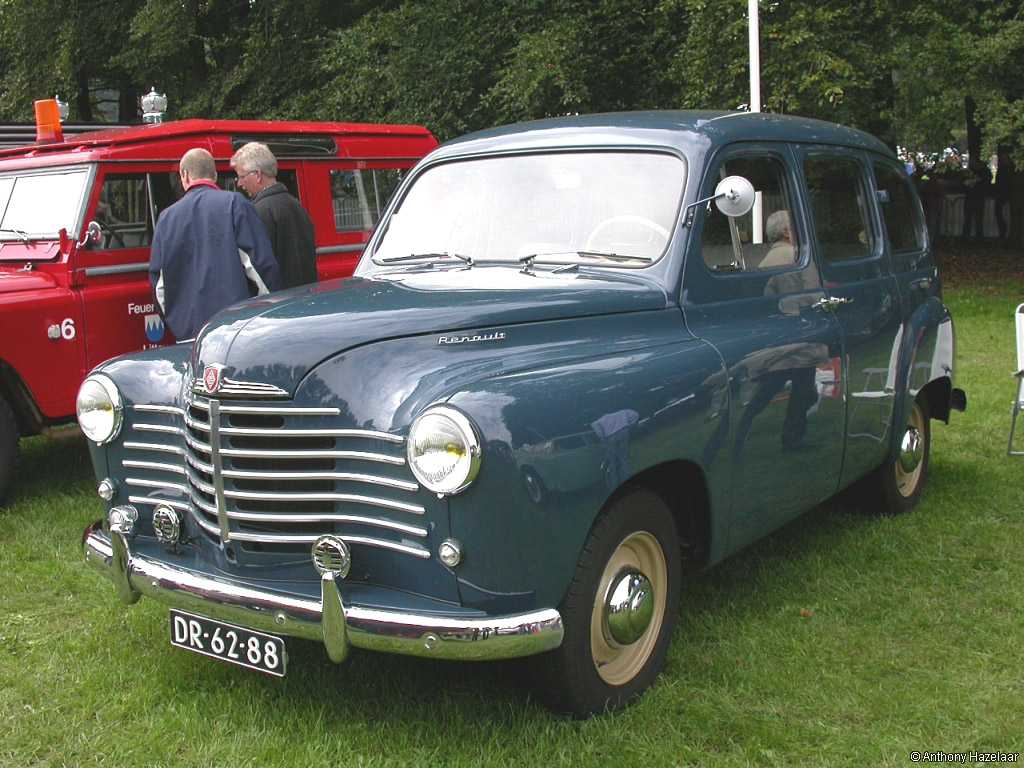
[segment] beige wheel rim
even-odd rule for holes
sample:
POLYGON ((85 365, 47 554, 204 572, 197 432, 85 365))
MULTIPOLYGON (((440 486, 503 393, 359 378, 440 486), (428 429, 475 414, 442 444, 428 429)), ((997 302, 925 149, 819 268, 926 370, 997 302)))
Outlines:
MULTIPOLYGON (((908 472, 904 469, 899 461, 895 461, 895 478, 897 491, 904 498, 910 498, 918 488, 924 468, 925 463, 922 459, 913 470, 908 472)), ((906 429, 916 429, 924 440, 925 426, 923 413, 919 405, 914 403, 906 429)))
POLYGON ((664 620, 668 582, 667 564, 664 553, 656 537, 647 532, 633 532, 621 542, 607 561, 596 591, 591 620, 591 653, 596 670, 604 682, 610 685, 621 686, 631 681, 640 671, 649 659, 659 638, 664 620), (625 645, 615 642, 607 628, 607 608, 610 591, 616 580, 625 571, 637 572, 647 579, 653 592, 654 609, 648 626, 636 641, 625 645))

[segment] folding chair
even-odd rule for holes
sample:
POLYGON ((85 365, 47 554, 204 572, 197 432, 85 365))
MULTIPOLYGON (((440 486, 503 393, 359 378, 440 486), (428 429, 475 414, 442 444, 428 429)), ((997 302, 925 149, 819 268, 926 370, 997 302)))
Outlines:
POLYGON ((1024 456, 1024 450, 1014 450, 1014 434, 1018 416, 1024 408, 1024 302, 1017 307, 1015 315, 1017 362, 1016 372, 1014 376, 1017 380, 1017 392, 1013 403, 1011 425, 1008 446, 1008 456, 1024 456))

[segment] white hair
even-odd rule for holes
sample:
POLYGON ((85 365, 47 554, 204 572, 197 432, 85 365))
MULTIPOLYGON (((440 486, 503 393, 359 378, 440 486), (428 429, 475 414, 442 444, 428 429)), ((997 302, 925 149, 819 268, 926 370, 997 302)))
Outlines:
POLYGON ((791 226, 789 213, 785 208, 772 213, 767 219, 765 227, 765 234, 769 242, 773 243, 783 239, 789 239, 791 236, 791 226))

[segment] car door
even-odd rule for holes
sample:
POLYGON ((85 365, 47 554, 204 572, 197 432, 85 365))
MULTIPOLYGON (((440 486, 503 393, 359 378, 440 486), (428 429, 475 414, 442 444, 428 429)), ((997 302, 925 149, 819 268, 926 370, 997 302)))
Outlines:
POLYGON ((889 443, 895 397, 894 373, 902 322, 897 288, 883 244, 880 225, 871 202, 874 194, 866 160, 862 152, 835 147, 803 146, 798 151, 808 197, 808 206, 828 304, 842 328, 844 366, 848 397, 845 453, 840 483, 846 486, 883 462, 889 443))
POLYGON ((705 472, 721 461, 729 465, 732 519, 729 549, 744 545, 834 493, 842 460, 843 399, 839 376, 840 332, 834 315, 819 306, 825 295, 811 246, 791 150, 785 144, 747 144, 734 146, 716 159, 703 182, 701 197, 709 197, 720 178, 737 174, 751 181, 756 191, 754 210, 740 218, 728 218, 711 205, 698 211, 684 278, 683 305, 689 330, 717 348, 728 376, 728 417, 704 451, 705 472))
POLYGON ((86 334, 87 367, 91 368, 116 355, 173 342, 173 337, 164 325, 149 282, 148 266, 153 230, 150 187, 147 171, 128 167, 104 166, 97 180, 97 193, 93 195, 87 218, 97 222, 102 230, 100 240, 79 250, 76 260, 77 274, 82 275, 80 285, 86 334))

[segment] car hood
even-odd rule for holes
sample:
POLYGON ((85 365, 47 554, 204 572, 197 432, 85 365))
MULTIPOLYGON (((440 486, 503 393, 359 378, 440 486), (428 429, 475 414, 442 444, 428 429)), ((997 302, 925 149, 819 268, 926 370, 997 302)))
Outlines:
MULTIPOLYGON (((663 309, 670 300, 663 288, 638 272, 586 269, 581 272, 552 273, 541 269, 530 275, 512 267, 477 267, 470 269, 409 269, 366 278, 348 278, 282 292, 241 303, 216 315, 197 338, 192 363, 198 379, 207 364, 223 365, 222 377, 238 382, 270 384, 292 395, 306 374, 321 362, 347 350, 373 342, 415 335, 441 334, 454 331, 501 332, 511 325, 607 314, 663 309)), ((461 336, 450 341, 464 344, 461 336)))
POLYGON ((0 294, 5 294, 30 290, 54 289, 57 284, 55 279, 50 275, 45 273, 29 271, 14 271, 2 270, 0 274, 0 294))

